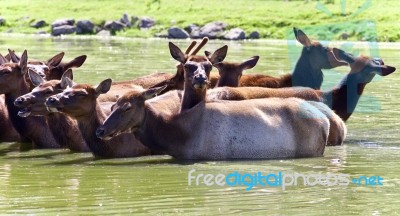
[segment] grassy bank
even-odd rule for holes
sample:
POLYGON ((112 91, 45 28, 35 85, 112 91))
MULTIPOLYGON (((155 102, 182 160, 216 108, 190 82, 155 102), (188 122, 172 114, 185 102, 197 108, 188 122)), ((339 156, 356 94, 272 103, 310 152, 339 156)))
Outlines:
POLYGON ((116 35, 134 37, 152 37, 156 34, 167 30, 174 22, 175 26, 184 27, 192 23, 202 25, 208 22, 219 20, 229 24, 228 28, 239 27, 245 30, 247 34, 255 30, 259 31, 262 38, 285 39, 287 31, 295 26, 308 29, 320 39, 333 40, 341 40, 343 33, 349 34, 348 40, 372 40, 376 38, 380 41, 400 41, 400 24, 398 26, 400 1, 382 0, 384 1, 370 0, 341 1, 337 0, 331 3, 312 1, 303 1, 233 0, 222 1, 212 0, 205 1, 201 0, 145 0, 123 1, 103 0, 99 1, 91 0, 86 1, 76 0, 55 0, 51 1, 41 0, 26 0, 12 1, 0 0, 1 9, 0 16, 6 19, 6 26, 0 26, 0 32, 35 33, 41 30, 50 32, 50 26, 37 29, 28 26, 33 20, 43 19, 50 23, 59 18, 89 19, 99 25, 108 20, 118 20, 125 11, 130 15, 141 16, 149 16, 157 19, 157 25, 150 30, 144 31, 137 29, 129 29, 118 33, 116 35))

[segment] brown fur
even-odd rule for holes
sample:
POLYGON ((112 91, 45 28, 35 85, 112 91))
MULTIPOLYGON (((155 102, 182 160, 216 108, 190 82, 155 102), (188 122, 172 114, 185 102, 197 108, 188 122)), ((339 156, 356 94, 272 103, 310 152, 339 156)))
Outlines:
POLYGON ((4 95, 0 95, 0 142, 20 142, 21 140, 20 136, 13 126, 9 118, 9 114, 6 106, 5 101, 4 95))
POLYGON ((81 132, 87 144, 94 156, 99 157, 111 158, 120 157, 130 157, 148 155, 151 153, 149 149, 141 144, 132 134, 127 134, 121 135, 106 141, 96 137, 96 130, 102 123, 106 117, 97 99, 98 95, 105 93, 108 91, 111 85, 111 80, 105 80, 95 90, 91 85, 83 84, 78 84, 71 87, 58 94, 47 99, 46 106, 56 109, 77 120, 81 132), (105 86, 108 86, 108 89, 104 90, 105 86))
POLYGON ((299 86, 309 87, 315 89, 320 89, 323 81, 323 74, 321 69, 328 69, 340 66, 347 65, 347 63, 338 60, 334 54, 331 48, 323 46, 317 41, 311 41, 305 33, 299 29, 294 28, 294 32, 297 40, 299 42, 304 46, 301 54, 297 62, 294 70, 292 74, 287 74, 280 77, 275 77, 258 74, 254 74, 242 75, 242 64, 224 62, 214 65, 219 69, 220 79, 224 81, 219 86, 232 86, 230 87, 240 86, 244 87, 246 86, 276 88, 299 86))
POLYGON ((329 128, 329 123, 324 116, 314 107, 299 99, 256 99, 244 101, 221 101, 206 103, 202 101, 192 108, 179 113, 179 93, 172 91, 150 100, 161 89, 150 89, 143 92, 131 93, 119 99, 115 105, 113 112, 99 129, 98 136, 103 138, 124 132, 131 131, 146 145, 155 150, 162 151, 178 159, 202 160, 289 158, 321 156, 324 150, 329 128), (124 111, 130 105, 132 109, 124 111))
POLYGON ((59 148, 60 146, 55 140, 51 133, 46 121, 41 117, 20 118, 17 114, 19 109, 14 104, 14 100, 18 97, 29 92, 33 86, 26 82, 27 66, 27 54, 25 50, 19 63, 7 63, 0 65, 0 72, 2 75, 0 78, 0 93, 5 94, 5 103, 12 123, 14 127, 19 133, 23 140, 27 139, 32 141, 35 147, 42 148, 59 148))
POLYGON ((395 67, 384 65, 383 61, 379 59, 380 62, 375 62, 378 61, 370 58, 371 57, 363 56, 355 57, 350 54, 343 51, 339 49, 334 48, 333 51, 338 58, 350 64, 350 71, 335 88, 328 92, 324 92, 324 97, 325 103, 329 104, 332 108, 344 121, 348 120, 354 111, 359 100, 364 90, 366 85, 371 82, 375 75, 386 76, 394 72, 396 69, 395 67))
MULTIPOLYGON (((90 151, 86 144, 79 130, 77 122, 73 119, 61 113, 54 113, 50 112, 46 109, 45 102, 48 97, 55 94, 62 92, 67 86, 63 83, 64 75, 61 80, 52 80, 48 81, 40 80, 40 77, 35 79, 39 79, 38 83, 39 85, 33 89, 30 93, 23 95, 16 99, 15 104, 20 108, 29 109, 30 115, 37 116, 44 116, 46 119, 53 135, 56 140, 62 147, 66 147, 73 151, 84 152, 90 151)), ((72 72, 70 72, 71 77, 72 79, 72 72)), ((33 74, 33 76, 39 76, 34 74, 33 74)), ((31 74, 35 72, 30 72, 31 74)))

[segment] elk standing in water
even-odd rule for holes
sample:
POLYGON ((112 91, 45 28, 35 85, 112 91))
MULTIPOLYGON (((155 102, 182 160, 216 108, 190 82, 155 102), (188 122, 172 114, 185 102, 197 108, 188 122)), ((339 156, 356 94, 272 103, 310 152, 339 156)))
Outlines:
POLYGON ((197 104, 192 104, 190 100, 189 105, 179 113, 179 101, 166 99, 174 98, 175 92, 167 93, 159 97, 149 100, 157 94, 162 91, 163 87, 150 89, 140 92, 132 92, 119 98, 111 114, 97 131, 97 137, 106 138, 124 132, 132 131, 146 145, 153 149, 161 150, 176 158, 196 160, 253 159, 280 158, 310 157, 321 156, 324 151, 329 131, 329 122, 324 114, 312 105, 303 100, 294 98, 286 99, 258 99, 242 101, 222 101, 205 103, 208 68, 212 66, 210 61, 197 59, 189 61, 176 45, 170 44, 170 51, 172 56, 184 65, 185 77, 185 86, 184 95, 190 91, 194 94, 203 94, 197 104), (158 109, 162 103, 169 109, 158 109))
MULTIPOLYGON (((46 101, 46 105, 50 111, 58 112, 62 112, 76 119, 83 137, 94 156, 99 157, 111 158, 120 157, 130 157, 148 155, 152 152, 146 147, 131 134, 124 134, 109 140, 102 140, 96 137, 96 130, 103 122, 106 117, 97 99, 100 95, 108 92, 112 82, 110 78, 102 82, 95 88, 90 85, 84 84, 79 84, 73 85, 71 80, 69 84, 70 88, 68 88, 62 92, 54 96, 49 97, 46 101)), ((139 90, 143 90, 143 88, 138 88, 139 90)))
POLYGON ((323 92, 324 101, 331 106, 334 111, 345 121, 352 115, 361 96, 364 90, 366 85, 372 81, 376 74, 380 76, 386 76, 394 72, 396 68, 391 66, 385 65, 381 59, 375 59, 365 56, 354 57, 354 56, 340 49, 334 48, 333 51, 338 58, 350 64, 350 71, 340 82, 337 86, 330 91, 323 92))
MULTIPOLYGON (((16 131, 9 118, 9 114, 7 108, 6 109, 5 99, 4 95, 0 95, 0 142, 14 142, 21 141, 21 138, 18 132, 16 131)), ((9 62, 9 60, 0 54, 0 65, 4 64, 9 62)))
POLYGON ((21 109, 18 114, 22 117, 35 116, 44 116, 46 119, 52 133, 57 142, 63 147, 68 147, 71 151, 85 152, 89 150, 80 132, 76 121, 69 117, 61 113, 50 112, 46 109, 45 102, 48 97, 59 93, 68 87, 69 82, 66 78, 72 79, 72 70, 68 69, 63 75, 60 80, 54 80, 46 81, 38 74, 30 70, 28 71, 30 79, 34 86, 37 86, 29 93, 19 97, 14 101, 15 105, 21 109))
MULTIPOLYGON (((328 69, 340 66, 347 65, 347 63, 337 60, 333 54, 331 48, 321 45, 319 42, 311 41, 305 33, 299 29, 294 28, 294 33, 297 40, 299 42, 304 46, 301 55, 296 63, 295 68, 292 74, 287 74, 280 77, 275 77, 258 74, 250 74, 242 75, 243 70, 247 69, 240 64, 225 62, 223 62, 213 65, 219 70, 220 78, 219 86, 239 86, 243 87, 245 86, 279 88, 297 86, 309 87, 315 89, 320 89, 323 81, 323 74, 321 69, 328 69)), ((256 63, 257 56, 256 56, 249 59, 256 63)), ((206 52, 206 56, 208 56, 210 52, 206 52)))
MULTIPOLYGON (((86 59, 85 55, 76 58, 68 62, 61 62, 65 52, 62 52, 45 61, 36 61, 32 60, 28 61, 28 67, 48 80, 56 79, 60 79, 63 72, 70 68, 79 67, 83 64, 86 59)), ((2 108, 0 114, 0 142, 4 141, 6 142, 17 141, 21 141, 21 137, 14 127, 10 119, 8 111, 5 104, 5 100, 4 96, 0 96, 0 107, 2 108)), ((12 63, 19 64, 21 57, 17 56, 14 51, 9 49, 9 52, 5 58, 0 55, 0 64, 12 62, 12 63)), ((22 141, 25 142, 31 141, 25 137, 24 137, 22 141)))
MULTIPOLYGON (((18 63, 5 63, 0 65, 0 94, 5 94, 5 102, 9 115, 9 117, 14 127, 20 135, 23 140, 28 140, 32 141, 35 147, 42 148, 59 148, 60 146, 55 140, 44 118, 42 117, 36 117, 22 118, 17 115, 19 109, 14 104, 15 99, 20 96, 29 92, 33 88, 27 81, 27 72, 28 68, 27 59, 27 51, 25 50, 18 63)), ((14 56, 12 52, 9 52, 10 56, 14 56)))
POLYGON ((283 88, 277 89, 257 87, 243 87, 237 88, 225 87, 221 87, 210 90, 207 95, 207 100, 240 100, 271 97, 280 97, 284 98, 291 97, 296 97, 304 99, 323 102, 332 108, 333 111, 345 121, 351 116, 355 109, 359 99, 363 92, 365 87, 374 77, 377 74, 381 76, 386 76, 394 72, 397 68, 390 66, 384 65, 382 59, 373 59, 365 56, 355 57, 344 51, 336 48, 332 48, 335 55, 339 59, 349 64, 351 69, 349 73, 345 75, 336 87, 328 91, 315 90, 310 88, 297 87, 291 88, 283 88))
MULTIPOLYGON (((224 87, 216 88, 209 91, 207 95, 207 100, 241 100, 259 98, 278 97, 282 98, 295 97, 301 98, 307 100, 322 102, 331 107, 340 118, 345 121, 351 116, 354 111, 358 101, 367 83, 371 82, 375 74, 385 76, 395 71, 396 68, 390 66, 384 65, 382 60, 378 59, 373 59, 364 56, 356 57, 339 49, 333 48, 333 52, 338 59, 345 61, 350 64, 351 70, 336 87, 328 91, 315 90, 310 88, 304 88, 300 87, 275 89, 258 87, 242 87, 238 88, 224 87)), ((345 126, 342 121, 337 119, 337 116, 332 113, 329 116, 331 128, 328 145, 335 145, 340 144, 344 137, 343 129, 345 126)))

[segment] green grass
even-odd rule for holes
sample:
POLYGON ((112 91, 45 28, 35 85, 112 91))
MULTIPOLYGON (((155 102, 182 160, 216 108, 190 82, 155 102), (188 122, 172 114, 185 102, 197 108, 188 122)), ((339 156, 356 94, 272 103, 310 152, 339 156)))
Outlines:
MULTIPOLYGON (((220 1, 214 0, 137 0, 125 1, 103 0, 97 1, 91 0, 85 1, 79 0, 55 0, 51 1, 43 0, 26 0, 12 1, 0 0, 1 9, 0 16, 4 17, 7 21, 6 25, 0 27, 0 32, 6 32, 10 30, 17 33, 34 33, 38 31, 28 25, 35 20, 43 19, 50 23, 59 18, 89 19, 100 25, 108 20, 118 20, 125 11, 130 15, 154 17, 157 21, 157 26, 147 31, 142 31, 138 29, 129 29, 125 31, 117 32, 117 35, 132 37, 152 37, 157 33, 166 31, 173 20, 180 28, 192 23, 202 25, 211 21, 220 20, 229 24, 229 28, 238 27, 243 28, 247 34, 255 30, 260 32, 262 38, 285 39, 287 31, 295 26, 312 30, 320 39, 339 40, 341 34, 345 32, 350 35, 349 40, 372 40, 376 38, 380 41, 400 41, 400 24, 398 26, 400 1, 388 0, 379 1, 375 0, 333 1, 334 3, 326 4, 324 0, 320 2, 325 8, 326 13, 316 9, 317 1, 301 1, 235 0, 220 1), (376 28, 368 28, 363 24, 370 25, 366 20, 376 24, 376 28), (341 10, 341 1, 346 3, 344 13, 341 10), (359 8, 365 8, 365 10, 355 14, 359 8), (362 6, 370 1, 369 6, 362 6)), ((50 32, 50 26, 39 29, 50 32)))

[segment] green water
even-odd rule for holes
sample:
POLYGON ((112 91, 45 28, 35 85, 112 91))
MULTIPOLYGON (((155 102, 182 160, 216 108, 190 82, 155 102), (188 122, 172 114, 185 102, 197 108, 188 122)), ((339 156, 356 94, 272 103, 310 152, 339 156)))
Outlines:
MULTIPOLYGON (((20 151, 17 143, 8 143, 0 144, 0 214, 59 215, 72 215, 131 214, 138 213, 156 215, 180 214, 189 215, 220 215, 230 213, 244 214, 277 215, 400 215, 400 166, 397 161, 400 156, 399 104, 397 98, 400 94, 400 75, 396 71, 393 75, 376 80, 367 86, 365 95, 357 110, 348 122, 348 136, 344 146, 326 148, 324 157, 308 159, 256 161, 183 163, 166 156, 105 160, 93 160, 91 154, 81 153, 72 154, 65 150, 42 150, 20 151), (225 174, 234 172, 245 173, 255 173, 259 171, 264 174, 277 172, 310 174, 319 173, 347 174, 352 178, 363 176, 380 176, 384 179, 382 186, 358 186, 351 183, 347 186, 292 186, 283 190, 279 187, 267 187, 257 186, 248 192, 245 187, 192 185, 188 187, 188 172, 193 169, 198 173, 225 174)), ((156 71, 173 72, 175 63, 168 54, 167 40, 120 39, 109 40, 92 38, 51 38, 11 35, 0 35, 0 51, 3 55, 8 47, 20 52, 26 48, 31 59, 46 59, 61 51, 66 51, 65 59, 69 60, 79 55, 87 54, 88 58, 85 64, 74 72, 74 77, 77 82, 85 82, 96 84, 103 79, 110 78, 117 80, 129 79, 156 71)), ((261 55, 260 63, 248 73, 262 72, 273 75, 283 74, 289 71, 292 59, 288 57, 296 54, 300 49, 288 51, 285 41, 227 42, 223 41, 212 41, 206 48, 213 51, 224 43, 230 45, 227 60, 240 61, 255 55, 261 55)), ((380 57, 384 59, 386 64, 399 67, 400 46, 396 44, 382 44, 379 49, 380 57)), ((325 71, 324 89, 328 89, 336 84, 348 69, 342 69, 325 71)), ((364 44, 346 44, 342 46, 349 51, 370 53, 364 44)), ((186 46, 189 41, 178 41, 177 45, 186 46)))

